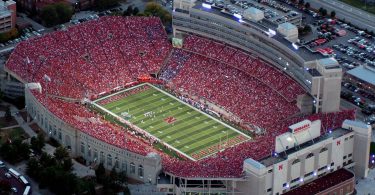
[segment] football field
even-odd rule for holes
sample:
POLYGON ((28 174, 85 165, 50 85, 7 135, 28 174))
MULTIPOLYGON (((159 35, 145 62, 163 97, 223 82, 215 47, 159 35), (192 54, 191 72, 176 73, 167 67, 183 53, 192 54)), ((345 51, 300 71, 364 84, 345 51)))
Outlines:
POLYGON ((157 138, 164 144, 187 157, 193 160, 198 160, 213 154, 223 149, 251 139, 251 138, 218 120, 183 102, 177 98, 149 84, 145 84, 96 100, 95 104, 99 105, 113 114, 126 120, 140 128, 146 131, 153 136, 157 138))

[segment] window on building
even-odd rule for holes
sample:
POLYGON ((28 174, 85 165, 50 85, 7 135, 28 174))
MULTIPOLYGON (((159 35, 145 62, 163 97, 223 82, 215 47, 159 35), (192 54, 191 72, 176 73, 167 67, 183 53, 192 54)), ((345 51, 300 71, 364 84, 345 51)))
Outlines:
POLYGON ((97 149, 94 148, 94 160, 97 160, 98 156, 98 152, 97 149))
POLYGON ((267 191, 267 192, 271 192, 272 190, 272 188, 268 188, 267 191))
POLYGON ((88 144, 88 156, 91 157, 91 148, 88 144))
POLYGON ((105 160, 104 152, 101 151, 100 154, 100 162, 104 164, 105 160))
POLYGON ((58 134, 58 138, 61 142, 62 139, 62 136, 61 129, 59 129, 58 134))
POLYGON ((141 165, 139 165, 138 169, 138 173, 139 177, 143 177, 144 173, 143 166, 141 165))
POLYGON ((132 161, 132 163, 130 163, 130 172, 131 174, 135 174, 135 165, 132 161))
POLYGON ((344 161, 347 157, 346 154, 345 156, 343 156, 344 161))
POLYGON ((306 159, 313 157, 314 155, 315 154, 311 153, 307 155, 306 159))
POLYGON ((83 142, 81 142, 81 153, 84 154, 85 152, 85 146, 83 142))
POLYGON ((301 160, 297 159, 293 161, 292 164, 293 165, 299 163, 300 161, 301 160))
POLYGON ((348 157, 351 157, 352 155, 352 153, 348 154, 348 157))
POLYGON ((107 164, 110 168, 112 165, 112 157, 109 153, 107 156, 107 164))
POLYGON ((122 164, 122 170, 126 172, 127 172, 127 163, 125 160, 122 164))
POLYGON ((328 150, 327 148, 322 148, 320 151, 320 153, 324 152, 328 150))
POLYGON ((114 165, 117 170, 119 167, 119 162, 118 157, 115 157, 115 165, 114 165))

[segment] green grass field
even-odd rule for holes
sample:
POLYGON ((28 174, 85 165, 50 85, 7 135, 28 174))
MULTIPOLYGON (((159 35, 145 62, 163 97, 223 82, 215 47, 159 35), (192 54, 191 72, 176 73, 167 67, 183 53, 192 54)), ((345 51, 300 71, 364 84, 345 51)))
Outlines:
POLYGON ((159 139, 167 145, 171 146, 178 152, 188 157, 193 160, 197 160, 213 154, 220 150, 237 144, 250 139, 249 137, 239 132, 219 121, 214 119, 186 104, 181 102, 176 98, 156 88, 151 86, 142 91, 135 93, 130 90, 123 92, 128 94, 127 96, 115 101, 107 103, 103 103, 103 98, 95 102, 114 114, 127 120, 133 124, 146 131, 159 139))

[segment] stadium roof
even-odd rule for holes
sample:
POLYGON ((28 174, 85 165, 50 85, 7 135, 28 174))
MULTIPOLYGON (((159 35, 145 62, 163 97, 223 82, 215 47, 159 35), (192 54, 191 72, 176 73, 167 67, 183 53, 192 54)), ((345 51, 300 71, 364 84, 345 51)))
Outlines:
MULTIPOLYGON (((312 52, 304 47, 300 47, 298 50, 294 49, 291 42, 285 39, 286 38, 278 33, 276 35, 272 37, 274 39, 281 43, 297 54, 306 61, 309 61, 323 58, 323 57, 320 53, 316 52, 312 52)), ((270 29, 276 30, 277 26, 266 20, 262 20, 261 23, 256 22, 248 20, 244 20, 246 21, 242 23, 245 27, 251 25, 254 29, 259 30, 266 32, 270 29)), ((220 9, 212 8, 213 9, 208 9, 202 6, 202 2, 197 1, 193 7, 193 9, 196 9, 218 15, 231 20, 238 22, 238 18, 228 14, 222 13, 220 9)))
POLYGON ((375 85, 375 72, 371 70, 370 70, 363 66, 360 66, 351 70, 347 71, 347 73, 353 76, 366 82, 370 84, 375 85))
POLYGON ((320 64, 326 68, 327 69, 335 68, 339 68, 339 65, 337 61, 333 58, 324 58, 319 60, 319 64, 320 64))
POLYGON ((244 11, 254 14, 259 14, 264 12, 254 7, 251 7, 249 8, 244 11))
POLYGON ((361 128, 367 129, 368 127, 368 125, 360 121, 349 120, 345 120, 344 123, 350 125, 355 126, 361 128))
POLYGON ((281 28, 285 28, 283 29, 290 30, 298 28, 294 25, 288 22, 284 23, 283 23, 278 26, 281 28))
POLYGON ((267 167, 277 163, 284 160, 291 154, 299 151, 303 149, 311 146, 317 143, 328 139, 331 138, 335 139, 352 131, 347 129, 342 128, 338 128, 328 133, 328 132, 316 138, 311 141, 311 140, 300 145, 298 146, 300 147, 294 147, 287 150, 276 155, 270 156, 267 157, 267 158, 260 160, 260 164, 261 163, 267 167))

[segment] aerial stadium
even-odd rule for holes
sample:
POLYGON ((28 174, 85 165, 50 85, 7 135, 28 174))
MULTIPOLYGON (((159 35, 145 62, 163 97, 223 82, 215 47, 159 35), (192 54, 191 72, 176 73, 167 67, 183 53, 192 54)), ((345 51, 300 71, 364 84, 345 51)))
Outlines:
MULTIPOLYGON (((176 194, 198 193, 219 194, 298 194, 304 185, 312 181, 324 183, 328 178, 335 181, 335 188, 343 184, 347 193, 354 192, 354 174, 365 177, 368 168, 368 156, 363 151, 369 151, 370 127, 354 121, 356 111, 340 109, 340 99, 341 71, 334 59, 326 59, 304 54, 303 48, 297 50, 294 43, 272 30, 259 25, 253 21, 214 11, 211 5, 200 2, 175 1, 173 19, 173 40, 169 41, 159 17, 103 17, 54 32, 18 44, 5 65, 8 76, 25 84, 26 108, 33 120, 48 134, 70 150, 71 156, 84 158, 87 164, 94 167, 101 163, 108 169, 124 170, 129 177, 145 183, 155 184, 161 192, 176 194)), ((310 189, 310 194, 317 194, 323 190, 318 186, 310 189)))

